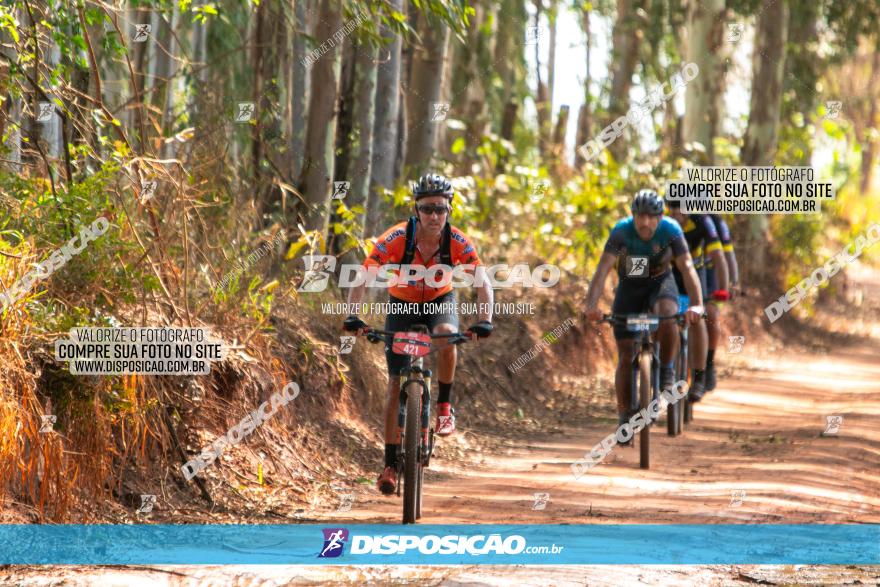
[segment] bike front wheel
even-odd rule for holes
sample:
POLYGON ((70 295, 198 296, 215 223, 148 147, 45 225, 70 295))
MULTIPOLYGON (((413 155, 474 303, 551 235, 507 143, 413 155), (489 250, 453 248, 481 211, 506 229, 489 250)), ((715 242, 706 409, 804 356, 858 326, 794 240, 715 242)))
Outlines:
POLYGON ((406 388, 406 418, 404 432, 404 473, 403 508, 403 524, 416 523, 419 512, 421 469, 422 465, 419 447, 420 439, 422 390, 418 382, 412 382, 406 388))
MULTIPOLYGON (((638 377, 639 399, 640 408, 647 411, 652 399, 651 372, 652 356, 649 352, 643 352, 639 359, 638 377)), ((650 465, 649 452, 650 425, 646 425, 641 431, 639 440, 640 458, 640 468, 644 469, 648 469, 650 465)), ((650 412, 649 414, 649 423, 650 421, 650 412)))

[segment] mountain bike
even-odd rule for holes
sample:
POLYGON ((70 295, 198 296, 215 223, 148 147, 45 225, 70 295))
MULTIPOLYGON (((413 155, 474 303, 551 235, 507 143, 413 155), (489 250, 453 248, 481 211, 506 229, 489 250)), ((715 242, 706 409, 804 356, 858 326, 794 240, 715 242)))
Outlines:
MULTIPOLYGON (((660 370, 659 343, 651 336, 658 328, 661 320, 677 320, 681 314, 661 317, 656 315, 644 313, 640 314, 605 314, 601 322, 624 325, 628 331, 637 333, 632 340, 633 350, 632 355, 629 402, 628 409, 632 415, 642 409, 647 409, 652 401, 659 398, 660 384, 660 370)), ((640 469, 650 469, 650 427, 654 422, 654 418, 648 418, 645 425, 639 433, 640 469)), ((667 409, 667 420, 673 417, 671 409, 676 403, 670 403, 667 409)))
POLYGON ((413 357, 400 388, 398 422, 401 432, 401 442, 397 452, 397 493, 400 497, 401 477, 403 478, 403 524, 415 523, 421 517, 423 471, 429 464, 434 449, 434 428, 429 428, 431 399, 430 392, 432 371, 423 367, 424 357, 434 351, 431 339, 448 339, 449 344, 459 344, 470 340, 473 335, 469 333, 430 334, 425 325, 413 325, 413 330, 408 332, 395 332, 366 328, 362 332, 370 342, 377 343, 382 341, 391 346, 392 352, 413 357))

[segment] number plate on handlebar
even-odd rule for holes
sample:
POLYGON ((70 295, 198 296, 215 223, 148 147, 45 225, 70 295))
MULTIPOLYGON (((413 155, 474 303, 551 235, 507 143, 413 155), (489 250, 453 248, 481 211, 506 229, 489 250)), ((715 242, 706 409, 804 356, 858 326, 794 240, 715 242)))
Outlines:
POLYGON ((627 317, 626 322, 626 329, 631 332, 648 331, 652 331, 657 329, 659 322, 659 318, 655 316, 651 316, 646 314, 641 314, 639 315, 627 317))
POLYGON ((400 332, 394 334, 392 346, 392 352, 396 354, 418 357, 427 355, 431 350, 431 340, 430 335, 424 333, 414 332, 400 332))

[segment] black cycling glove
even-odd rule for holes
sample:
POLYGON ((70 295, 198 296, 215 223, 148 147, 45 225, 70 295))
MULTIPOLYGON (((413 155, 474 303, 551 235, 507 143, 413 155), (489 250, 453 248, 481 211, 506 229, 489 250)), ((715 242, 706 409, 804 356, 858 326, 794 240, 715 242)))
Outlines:
POLYGON ((468 332, 472 332, 479 338, 485 338, 490 336, 493 330, 493 325, 488 321, 481 321, 469 327, 468 332))
POLYGON ((345 331, 354 332, 367 327, 367 324, 358 317, 354 315, 349 315, 345 320, 343 324, 343 328, 345 331))

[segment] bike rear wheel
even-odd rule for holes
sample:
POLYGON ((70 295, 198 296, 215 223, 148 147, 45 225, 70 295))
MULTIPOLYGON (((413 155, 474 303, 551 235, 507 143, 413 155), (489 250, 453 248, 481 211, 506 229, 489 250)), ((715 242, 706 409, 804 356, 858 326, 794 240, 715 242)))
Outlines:
MULTIPOLYGON (((651 372, 652 356, 650 352, 645 351, 641 353, 639 359, 638 378, 639 400, 640 408, 647 410, 652 399, 651 372)), ((650 445, 649 447, 651 415, 649 412, 649 416, 648 421, 640 433, 639 443, 640 455, 640 468, 644 469, 648 469, 650 465, 649 456, 650 445)))
MULTIPOLYGON (((680 339, 680 347, 676 373, 676 381, 688 381, 688 339, 686 330, 681 332, 680 339)), ((676 404, 670 406, 670 408, 674 407, 675 421, 674 432, 673 436, 680 435, 683 431, 685 420, 685 412, 687 408, 687 397, 680 399, 676 404)))
POLYGON ((420 442, 422 390, 418 382, 412 382, 406 388, 406 417, 404 433, 404 480, 403 503, 403 524, 416 523, 418 515, 421 487, 421 457, 419 447, 420 442))

